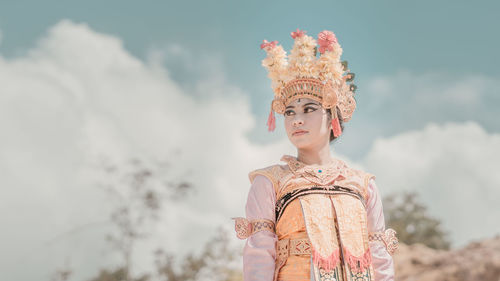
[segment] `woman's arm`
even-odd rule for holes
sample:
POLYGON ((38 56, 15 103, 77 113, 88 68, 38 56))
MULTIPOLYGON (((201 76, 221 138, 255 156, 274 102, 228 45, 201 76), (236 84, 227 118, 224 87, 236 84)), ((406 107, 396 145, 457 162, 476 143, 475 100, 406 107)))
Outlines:
MULTIPOLYGON (((255 233, 248 237, 243 252, 243 275, 245 281, 272 281, 274 276, 276 252, 275 245, 278 239, 276 234, 267 230, 263 230, 255 233)), ((275 193, 271 181, 263 175, 257 175, 252 183, 248 196, 246 206, 246 217, 249 221, 265 219, 270 220, 275 224, 275 201, 276 203, 275 193)))
MULTIPOLYGON (((379 241, 370 241, 369 243, 372 256, 372 263, 375 273, 375 281, 385 281, 394 280, 394 265, 392 257, 387 250, 385 245, 379 241)), ((368 187, 367 217, 368 223, 368 229, 369 233, 381 232, 385 232, 385 222, 381 198, 377 187, 374 180, 370 179, 368 187)))

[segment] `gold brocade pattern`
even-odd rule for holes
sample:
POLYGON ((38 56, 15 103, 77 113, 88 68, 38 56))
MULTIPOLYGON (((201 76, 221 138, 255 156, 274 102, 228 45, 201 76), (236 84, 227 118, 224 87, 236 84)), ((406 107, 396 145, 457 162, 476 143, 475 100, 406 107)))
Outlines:
POLYGON ((248 175, 250 182, 253 182, 254 178, 258 175, 262 175, 269 179, 270 180, 272 184, 276 194, 278 194, 280 190, 281 183, 282 181, 287 179, 287 175, 289 176, 290 172, 289 171, 286 167, 285 165, 273 165, 268 167, 251 171, 248 175))
POLYGON ((363 255, 368 247, 367 231, 366 227, 367 223, 366 212, 361 203, 358 199, 351 196, 344 195, 340 196, 329 196, 335 208, 336 216, 338 223, 340 238, 342 242, 350 251, 353 255, 358 256, 363 255))
POLYGON ((280 159, 287 162, 290 169, 294 174, 299 175, 306 179, 315 184, 321 185, 325 185, 329 184, 340 176, 343 178, 346 176, 347 166, 342 160, 333 158, 332 159, 333 162, 327 165, 306 165, 299 161, 294 157, 289 155, 285 155, 280 159))
POLYGON ((386 248, 386 249, 390 255, 393 255, 396 250, 397 250, 399 242, 397 237, 396 236, 396 231, 393 229, 389 228, 383 232, 368 233, 370 234, 368 235, 369 241, 377 241, 383 243, 386 248))
POLYGON ((323 194, 311 194, 302 196, 290 202, 284 210, 280 219, 276 224, 275 230, 278 237, 276 266, 274 280, 285 281, 310 281, 313 273, 318 280, 330 280, 343 281, 360 280, 365 281, 374 280, 368 241, 366 208, 368 182, 374 175, 349 167, 341 160, 335 159, 328 165, 306 165, 290 155, 285 155, 280 159, 288 165, 275 165, 253 171, 248 175, 251 181, 259 174, 268 177, 273 184, 277 200, 290 191, 307 188, 314 186, 337 185, 353 190, 362 196, 362 200, 354 196, 346 194, 327 195, 323 194), (293 240, 303 238, 309 238, 311 245, 310 253, 303 249, 299 249, 299 254, 290 254, 290 243, 283 240, 293 240), (316 262, 322 260, 317 267, 313 261, 316 250, 316 262), (303 210, 306 205, 309 210, 303 210))
POLYGON ((235 228, 236 234, 239 239, 245 239, 257 232, 267 230, 274 233, 275 231, 274 222, 267 219, 259 219, 249 220, 245 218, 241 217, 234 217, 235 223, 235 228))
POLYGON ((335 226, 335 210, 331 207, 332 204, 329 197, 322 194, 310 194, 300 198, 300 202, 302 209, 308 236, 311 241, 313 257, 313 262, 317 265, 327 270, 331 270, 337 265, 340 260, 340 252, 339 243, 335 226))
MULTIPOLYGON (((306 231, 299 200, 293 200, 288 206, 284 212, 282 218, 277 222, 276 233, 278 236, 279 241, 281 241, 289 239, 295 239, 306 238, 308 237, 306 231)), ((310 255, 277 255, 277 258, 275 276, 275 280, 310 280, 310 255)), ((282 254, 285 251, 281 251, 282 254)))

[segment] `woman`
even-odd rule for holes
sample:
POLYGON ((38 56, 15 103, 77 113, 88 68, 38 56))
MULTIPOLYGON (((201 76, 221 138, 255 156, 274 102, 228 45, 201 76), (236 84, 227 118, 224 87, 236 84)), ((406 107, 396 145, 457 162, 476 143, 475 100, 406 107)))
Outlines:
POLYGON ((251 184, 246 206, 246 218, 236 218, 235 225, 237 236, 242 239, 247 238, 243 255, 244 269, 244 280, 285 280, 394 280, 394 267, 391 254, 398 248, 394 229, 386 230, 381 199, 372 174, 352 168, 341 160, 331 156, 329 144, 343 132, 343 122, 349 121, 356 106, 354 98, 355 85, 349 83, 354 79, 354 73, 348 73, 347 62, 340 62, 341 48, 332 31, 322 31, 316 40, 298 29, 290 34, 296 40, 287 60, 285 50, 274 41, 262 43, 261 47, 269 54, 262 64, 268 69, 275 95, 268 121, 269 131, 275 130, 274 111, 284 115, 284 124, 288 137, 297 150, 297 158, 286 154, 281 159, 285 164, 277 164, 250 172, 249 176, 251 184), (318 49, 321 55, 316 59, 318 49))

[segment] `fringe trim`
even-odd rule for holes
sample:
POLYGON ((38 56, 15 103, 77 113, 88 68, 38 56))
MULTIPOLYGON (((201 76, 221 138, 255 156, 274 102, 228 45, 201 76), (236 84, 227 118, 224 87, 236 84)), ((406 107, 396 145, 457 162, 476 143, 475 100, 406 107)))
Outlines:
POLYGON ((340 252, 338 248, 333 251, 332 254, 327 257, 323 257, 320 253, 313 248, 312 249, 312 257, 314 265, 315 265, 326 270, 333 270, 338 264, 340 260, 340 252))
POLYGON ((369 268, 372 261, 371 259, 371 255, 370 248, 367 249, 363 255, 359 257, 355 256, 348 250, 344 246, 344 252, 346 261, 349 265, 352 271, 358 273, 363 272, 369 268))

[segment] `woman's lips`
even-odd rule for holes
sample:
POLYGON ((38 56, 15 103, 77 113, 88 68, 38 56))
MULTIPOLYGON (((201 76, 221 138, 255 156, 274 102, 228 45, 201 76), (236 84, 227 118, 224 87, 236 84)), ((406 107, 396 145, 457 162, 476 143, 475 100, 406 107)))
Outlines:
POLYGON ((293 137, 294 136, 302 135, 308 133, 308 131, 301 131, 293 133, 293 137))

